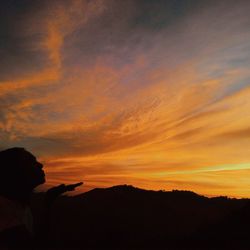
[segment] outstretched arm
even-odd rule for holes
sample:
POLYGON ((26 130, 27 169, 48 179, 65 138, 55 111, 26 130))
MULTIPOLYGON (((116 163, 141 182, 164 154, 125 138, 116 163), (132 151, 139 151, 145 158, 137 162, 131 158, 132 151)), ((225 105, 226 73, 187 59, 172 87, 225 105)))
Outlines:
POLYGON ((68 185, 62 184, 58 186, 50 188, 46 193, 45 198, 45 205, 46 207, 50 207, 56 199, 58 197, 64 193, 70 191, 74 191, 76 187, 83 185, 83 182, 81 182, 77 183, 68 185))

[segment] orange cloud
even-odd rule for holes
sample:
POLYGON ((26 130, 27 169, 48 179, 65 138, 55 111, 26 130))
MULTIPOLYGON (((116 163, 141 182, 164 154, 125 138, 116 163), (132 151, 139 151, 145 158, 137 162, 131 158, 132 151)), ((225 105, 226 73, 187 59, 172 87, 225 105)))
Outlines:
POLYGON ((148 28, 144 22, 135 28, 131 27, 138 10, 134 9, 130 15, 131 4, 122 6, 127 7, 125 16, 116 13, 115 2, 101 1, 56 1, 48 7, 41 10, 35 18, 31 15, 27 26, 30 49, 43 54, 41 60, 42 70, 22 72, 24 76, 5 81, 0 84, 0 137, 3 145, 12 146, 25 146, 36 154, 44 161, 49 185, 65 182, 86 181, 85 190, 98 186, 107 186, 124 183, 152 189, 169 189, 174 188, 189 189, 209 195, 227 194, 234 196, 246 196, 247 184, 244 176, 248 171, 248 166, 241 170, 241 164, 249 163, 249 142, 245 139, 249 134, 249 70, 246 66, 249 58, 246 52, 250 39, 248 30, 243 28, 247 18, 230 18, 235 15, 232 6, 226 17, 217 16, 209 9, 203 10, 201 19, 200 13, 189 15, 173 26, 170 23, 160 31, 148 28), (217 27, 226 27, 220 33, 217 27), (234 175, 235 180, 230 182, 234 175))

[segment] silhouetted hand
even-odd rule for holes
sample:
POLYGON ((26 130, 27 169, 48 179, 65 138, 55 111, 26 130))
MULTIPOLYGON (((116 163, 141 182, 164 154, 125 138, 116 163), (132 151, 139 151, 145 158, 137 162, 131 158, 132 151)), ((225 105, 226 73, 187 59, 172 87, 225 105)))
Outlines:
POLYGON ((59 196, 64 193, 68 191, 72 191, 76 189, 75 188, 82 185, 83 183, 84 182, 81 182, 77 183, 68 185, 62 184, 51 188, 46 192, 46 196, 45 200, 47 204, 47 205, 51 205, 54 200, 59 196))

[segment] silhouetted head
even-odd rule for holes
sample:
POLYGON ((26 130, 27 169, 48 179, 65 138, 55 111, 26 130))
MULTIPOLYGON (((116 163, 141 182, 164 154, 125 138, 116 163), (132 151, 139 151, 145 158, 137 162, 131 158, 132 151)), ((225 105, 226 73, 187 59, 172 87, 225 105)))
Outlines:
POLYGON ((35 156, 34 156, 23 148, 11 148, 0 152, 0 194, 8 198, 15 199, 20 201, 27 198, 35 187, 45 182, 45 175, 42 169, 43 165, 37 161, 35 156))

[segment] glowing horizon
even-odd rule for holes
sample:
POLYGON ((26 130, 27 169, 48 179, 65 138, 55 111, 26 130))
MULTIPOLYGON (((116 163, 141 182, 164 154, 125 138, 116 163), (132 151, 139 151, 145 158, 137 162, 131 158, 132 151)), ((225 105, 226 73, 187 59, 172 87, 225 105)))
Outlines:
POLYGON ((48 185, 84 181, 83 191, 96 187, 105 187, 121 184, 130 184, 142 188, 159 190, 184 189, 211 196, 218 195, 225 195, 233 197, 250 197, 250 182, 248 177, 250 173, 250 51, 250 4, 246 1, 164 1, 130 0, 126 1, 104 0, 76 0, 32 1, 28 0, 21 3, 16 2, 3 4, 2 26, 3 40, 0 46, 2 56, 0 80, 0 149, 17 146, 24 147, 44 162, 48 185))

